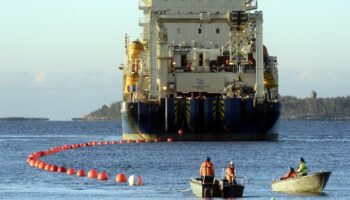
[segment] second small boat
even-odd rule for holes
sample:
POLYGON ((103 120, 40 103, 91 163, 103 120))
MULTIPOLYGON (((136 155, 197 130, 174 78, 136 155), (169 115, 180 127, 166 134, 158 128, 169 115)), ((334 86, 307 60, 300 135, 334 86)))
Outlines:
POLYGON ((306 176, 300 176, 295 178, 291 178, 282 180, 276 180, 272 182, 272 190, 277 192, 296 193, 321 193, 326 186, 326 185, 331 174, 332 173, 328 171, 326 172, 320 172, 316 173, 306 176))

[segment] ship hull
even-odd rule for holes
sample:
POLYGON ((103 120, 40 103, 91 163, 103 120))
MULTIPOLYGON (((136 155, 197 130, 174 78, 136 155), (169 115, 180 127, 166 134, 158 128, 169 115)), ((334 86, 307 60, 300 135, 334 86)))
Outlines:
POLYGON ((171 99, 163 99, 160 104, 138 103, 131 103, 123 102, 122 107, 123 140, 155 140, 153 139, 165 140, 171 138, 177 141, 240 141, 263 140, 277 140, 279 133, 279 123, 281 103, 266 103, 254 106, 252 101, 237 99, 231 101, 218 99, 198 100, 178 100, 178 102, 171 99), (211 102, 215 102, 212 106, 211 102))

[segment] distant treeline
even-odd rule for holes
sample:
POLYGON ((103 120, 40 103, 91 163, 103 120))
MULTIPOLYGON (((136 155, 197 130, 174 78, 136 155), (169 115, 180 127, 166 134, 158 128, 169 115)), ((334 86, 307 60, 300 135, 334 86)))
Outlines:
MULTIPOLYGON (((298 98, 290 96, 281 97, 282 107, 282 119, 296 119, 319 120, 350 120, 350 96, 345 97, 325 98, 298 98)), ((120 110, 121 106, 121 102, 117 102, 110 105, 111 106, 104 105, 97 110, 81 118, 75 119, 76 120, 115 120, 120 119, 121 115, 120 110)))
POLYGON ((337 120, 350 120, 350 96, 345 97, 323 98, 307 98, 299 99, 295 97, 289 96, 285 96, 281 98, 283 110, 282 108, 282 118, 287 119, 304 119, 337 120))
POLYGON ((121 102, 114 102, 116 103, 112 103, 110 106, 104 105, 102 107, 95 111, 81 118, 75 118, 72 120, 86 120, 90 121, 99 120, 116 120, 121 118, 121 102))

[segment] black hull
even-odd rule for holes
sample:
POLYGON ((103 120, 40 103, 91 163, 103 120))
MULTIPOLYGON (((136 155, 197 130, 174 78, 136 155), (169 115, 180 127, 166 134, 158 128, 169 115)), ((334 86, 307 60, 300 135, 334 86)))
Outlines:
POLYGON ((281 104, 278 102, 268 102, 261 104, 253 105, 253 99, 241 99, 237 98, 225 99, 210 98, 204 99, 177 99, 170 98, 166 99, 162 99, 160 104, 142 103, 143 102, 131 103, 123 103, 122 117, 123 121, 123 139, 129 140, 146 139, 164 139, 171 138, 176 140, 189 141, 222 141, 245 140, 274 140, 278 138, 278 124, 280 116, 281 104))

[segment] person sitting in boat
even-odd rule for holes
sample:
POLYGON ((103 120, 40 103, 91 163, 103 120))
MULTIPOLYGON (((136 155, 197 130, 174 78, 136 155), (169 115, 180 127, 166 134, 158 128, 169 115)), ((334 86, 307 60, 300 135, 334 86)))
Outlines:
POLYGON ((236 172, 236 171, 233 161, 230 161, 229 165, 226 169, 226 178, 229 184, 236 184, 235 178, 236 172))
POLYGON ((203 182, 208 183, 212 183, 214 180, 215 172, 213 163, 209 160, 211 160, 210 157, 207 157, 205 161, 201 164, 200 171, 200 175, 202 179, 203 182))
POLYGON ((297 177, 297 174, 295 170, 293 169, 295 168, 289 167, 289 169, 288 173, 284 175, 284 176, 279 179, 283 180, 286 179, 293 178, 297 177))
POLYGON ((305 161, 303 157, 301 157, 299 161, 299 164, 297 172, 299 176, 306 176, 308 173, 308 169, 305 161))

